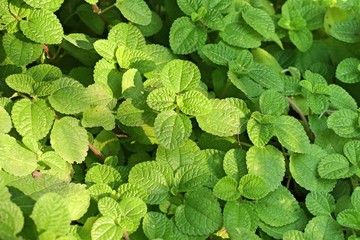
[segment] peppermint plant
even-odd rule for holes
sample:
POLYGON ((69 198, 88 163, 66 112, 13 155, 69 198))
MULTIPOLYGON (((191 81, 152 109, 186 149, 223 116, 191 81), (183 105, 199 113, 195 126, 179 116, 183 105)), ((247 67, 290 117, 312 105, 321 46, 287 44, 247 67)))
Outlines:
POLYGON ((322 239, 360 239, 360 119, 359 110, 360 54, 359 50, 360 6, 357 1, 265 0, 100 0, 0 0, 0 239, 80 240, 137 239, 191 240, 220 239, 282 239, 289 240, 322 239))

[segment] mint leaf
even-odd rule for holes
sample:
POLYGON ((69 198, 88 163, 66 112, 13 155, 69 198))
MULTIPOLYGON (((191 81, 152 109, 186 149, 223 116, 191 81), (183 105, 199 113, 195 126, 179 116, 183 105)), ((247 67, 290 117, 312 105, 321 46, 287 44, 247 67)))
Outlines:
POLYGON ((57 153, 66 161, 70 163, 74 163, 75 162, 80 163, 85 160, 85 156, 87 155, 88 145, 88 138, 87 131, 83 127, 79 126, 79 120, 71 117, 65 117, 61 119, 56 121, 51 131, 50 138, 51 144, 56 153, 57 153))
POLYGON ((54 119, 55 115, 54 111, 50 108, 44 100, 40 99, 32 101, 28 99, 22 99, 14 104, 11 114, 12 119, 14 126, 19 133, 23 136, 30 136, 38 140, 44 138, 49 132, 52 126, 54 119))
POLYGON ((246 163, 249 174, 260 176, 265 180, 270 191, 273 191, 279 187, 283 178, 285 175, 285 160, 282 154, 279 150, 272 146, 269 145, 264 147, 258 147, 254 146, 249 149, 246 155, 246 163))
POLYGON ((58 155, 58 154, 53 151, 49 151, 44 153, 39 157, 39 164, 47 166, 48 169, 40 171, 44 173, 55 176, 64 181, 70 182, 73 171, 72 166, 58 155))
POLYGON ((122 77, 121 86, 122 93, 125 98, 135 98, 140 97, 143 93, 144 87, 142 79, 140 72, 136 69, 128 69, 123 75, 122 77))
POLYGON ((359 82, 360 71, 359 71, 358 67, 360 63, 360 60, 356 58, 346 58, 339 63, 336 69, 336 78, 345 83, 355 83, 359 82))
POLYGON ((226 174, 231 177, 239 181, 241 177, 242 177, 247 174, 246 159, 246 153, 244 150, 238 149, 229 149, 231 150, 227 151, 224 157, 223 162, 223 168, 226 174))
POLYGON ((360 130, 358 125, 358 121, 359 115, 358 113, 348 109, 341 109, 332 113, 329 117, 327 121, 327 124, 330 129, 334 130, 335 133, 340 136, 346 138, 356 137, 360 135, 360 130))
POLYGON ((151 212, 146 213, 146 214, 143 219, 142 226, 145 235, 150 239, 159 239, 157 238, 166 239, 171 239, 173 233, 172 232, 172 226, 170 220, 164 214, 157 212, 149 211, 151 212))
POLYGON ((357 209, 345 209, 339 213, 336 219, 339 224, 345 227, 353 228, 354 229, 359 230, 360 228, 360 215, 357 209))
POLYGON ((175 221, 177 226, 182 233, 195 236, 200 236, 209 234, 215 231, 220 228, 222 221, 221 209, 219 204, 209 189, 205 188, 200 188, 200 189, 186 193, 185 196, 184 204, 177 207, 175 214, 175 221))
POLYGON ((274 121, 273 125, 275 134, 281 144, 286 148, 291 151, 303 153, 308 151, 309 146, 310 142, 303 127, 298 120, 293 117, 289 116, 280 116, 274 121))
POLYGON ((230 61, 234 60, 237 56, 237 52, 231 48, 224 44, 219 43, 217 44, 207 44, 205 45, 201 48, 201 52, 214 63, 220 65, 227 66, 230 61))
POLYGON ((26 74, 29 75, 38 81, 50 81, 58 79, 62 77, 62 74, 61 69, 53 65, 47 64, 40 64, 38 65, 37 65, 27 69, 26 74))
POLYGON ((132 68, 137 68, 140 72, 144 73, 152 71, 155 67, 155 63, 153 58, 145 52, 141 50, 133 49, 123 46, 119 46, 121 47, 118 47, 115 54, 117 61, 121 68, 129 69, 132 68))
POLYGON ((115 53, 117 46, 118 45, 114 42, 109 40, 101 39, 99 39, 93 43, 93 46, 97 53, 102 57, 109 61, 111 61, 115 60, 115 53))
POLYGON ((31 215, 30 216, 34 221, 39 232, 44 231, 51 231, 61 236, 67 234, 70 230, 70 225, 71 221, 70 214, 67 204, 63 197, 56 193, 46 193, 39 198, 35 204, 31 215))
POLYGON ((207 33, 205 29, 199 26, 197 26, 192 22, 190 18, 186 17, 180 17, 173 22, 170 30, 170 34, 169 38, 171 48, 175 54, 188 54, 200 49, 200 48, 204 46, 207 39, 207 33))
POLYGON ((152 11, 151 14, 151 22, 147 25, 141 25, 137 24, 136 27, 140 30, 143 35, 143 36, 148 37, 152 36, 156 34, 161 30, 163 26, 163 22, 161 18, 156 12, 152 11))
POLYGON ((51 0, 47 0, 43 1, 39 0, 24 0, 27 4, 34 8, 38 8, 50 10, 50 11, 54 12, 59 9, 62 4, 65 1, 63 0, 54 0, 56 1, 51 0))
MULTIPOLYGON (((139 49, 139 50, 144 48, 146 43, 145 39, 140 30, 135 26, 129 23, 126 23, 122 22, 117 24, 111 28, 108 34, 108 39, 111 43, 115 43, 116 46, 124 46, 131 49, 139 49)), ((130 1, 125 1, 128 2, 130 1)))
POLYGON ((262 115, 258 112, 253 112, 252 116, 250 118, 247 123, 247 130, 249 138, 254 145, 260 147, 265 146, 274 135, 274 127, 266 121, 270 118, 268 117, 270 116, 262 115))
POLYGON ((140 126, 146 124, 150 124, 152 125, 155 119, 156 115, 148 106, 142 98, 138 98, 140 99, 128 99, 120 104, 119 108, 117 109, 117 113, 116 118, 123 124, 127 126, 140 126))
POLYGON ((186 114, 189 115, 198 116, 208 114, 211 110, 211 103, 205 95, 198 91, 194 90, 190 90, 180 95, 176 98, 177 104, 181 111, 186 114))
POLYGON ((155 120, 154 127, 156 136, 160 144, 169 149, 172 149, 183 146, 187 140, 190 136, 192 131, 192 125, 190 119, 186 116, 182 114, 179 114, 173 111, 166 111, 159 113, 155 120))
POLYGON ((185 192, 193 190, 203 186, 207 183, 208 179, 209 179, 210 173, 207 167, 203 165, 186 165, 178 168, 175 174, 174 181, 174 183, 178 192, 185 192))
POLYGON ((62 40, 64 33, 62 26, 59 20, 55 14, 48 10, 33 10, 28 16, 26 21, 20 21, 20 28, 26 37, 34 41, 43 44, 60 44, 62 40))
POLYGON ((349 161, 351 163, 357 166, 360 164, 360 141, 358 140, 354 140, 346 142, 343 149, 345 155, 349 161))
POLYGON ((9 114, 5 109, 4 107, 0 106, 0 133, 8 133, 12 128, 12 124, 11 119, 9 114))
POLYGON ((33 94, 33 86, 35 83, 36 82, 32 77, 25 74, 19 73, 21 74, 12 74, 5 79, 7 85, 11 88, 18 92, 25 93, 31 95, 33 94))
POLYGON ((263 87, 266 88, 271 88, 278 91, 283 91, 284 87, 284 83, 282 79, 269 67, 263 64, 255 63, 253 63, 249 68, 249 75, 252 79, 263 87))
POLYGON ((37 165, 37 161, 36 154, 21 146, 16 140, 16 139, 6 134, 1 133, 0 136, 0 167, 9 173, 18 176, 25 176, 30 174, 36 169, 37 165))
POLYGON ((176 106, 176 93, 171 90, 167 88, 160 88, 153 90, 147 97, 146 102, 149 107, 156 111, 162 111, 173 110, 176 106))
POLYGON ((92 226, 91 231, 91 239, 97 240, 116 239, 121 239, 123 235, 123 230, 120 226, 116 225, 113 219, 108 217, 101 217, 96 220, 92 226))
POLYGON ((339 224, 329 216, 317 216, 309 221, 304 231, 305 233, 305 238, 322 239, 329 238, 334 239, 332 238, 339 239, 344 239, 344 236, 341 228, 339 224))
POLYGON ((113 167, 105 165, 96 165, 92 167, 91 167, 86 174, 85 178, 85 182, 90 185, 91 184, 100 184, 104 183, 107 184, 114 189, 116 189, 123 182, 120 173, 113 167))
POLYGON ((308 50, 309 50, 313 43, 313 37, 311 31, 306 28, 304 28, 300 30, 290 30, 289 32, 289 36, 291 41, 300 51, 305 52, 308 50))
POLYGON ((176 93, 180 93, 186 90, 193 90, 197 88, 200 83, 200 79, 201 77, 200 72, 197 66, 193 63, 189 61, 176 59, 169 62, 165 65, 161 72, 160 79, 163 85, 176 93))
POLYGON ((214 195, 220 199, 227 201, 233 201, 237 200, 240 196, 240 192, 237 190, 238 186, 238 184, 237 180, 229 176, 225 176, 218 181, 214 187, 213 191, 214 195))
POLYGON ((352 175, 350 171, 349 161, 342 155, 340 154, 331 154, 321 159, 321 160, 318 166, 318 171, 320 176, 325 179, 337 179, 344 178, 348 177, 352 175))
POLYGON ((262 198, 266 196, 270 191, 269 187, 267 183, 263 177, 257 175, 251 174, 245 174, 240 180, 239 184, 238 189, 241 195, 247 198, 257 200, 262 198))
POLYGON ((276 91, 272 90, 267 90, 261 94, 259 101, 260 108, 262 113, 265 114, 279 116, 283 114, 288 104, 284 96, 276 91))
POLYGON ((111 110, 105 106, 99 105, 100 106, 91 107, 84 111, 83 113, 83 117, 81 121, 82 126, 87 127, 95 127, 100 126, 104 128, 106 130, 111 130, 115 128, 115 118, 111 110))
POLYGON ((141 25, 146 25, 150 24, 151 20, 151 12, 148 5, 147 4, 144 0, 117 0, 115 5, 120 11, 125 18, 134 23, 141 25))
POLYGON ((24 218, 23 214, 21 210, 16 204, 12 202, 8 199, 9 200, 5 200, 1 201, 0 206, 0 222, 1 228, 0 237, 4 239, 12 239, 23 229, 24 223, 24 218))
POLYGON ((103 216, 115 219, 119 216, 123 216, 124 214, 123 210, 120 206, 118 202, 114 199, 110 197, 105 197, 98 200, 98 207, 99 211, 103 216))
POLYGON ((354 111, 359 107, 354 99, 346 90, 339 86, 334 84, 329 84, 331 85, 328 85, 329 94, 329 98, 331 105, 332 106, 337 109, 343 109, 341 108, 349 109, 354 111))
POLYGON ((328 193, 316 192, 310 192, 306 197, 305 201, 306 207, 312 214, 316 216, 325 215, 329 215, 333 212, 335 211, 335 200, 333 196, 332 195, 328 193))

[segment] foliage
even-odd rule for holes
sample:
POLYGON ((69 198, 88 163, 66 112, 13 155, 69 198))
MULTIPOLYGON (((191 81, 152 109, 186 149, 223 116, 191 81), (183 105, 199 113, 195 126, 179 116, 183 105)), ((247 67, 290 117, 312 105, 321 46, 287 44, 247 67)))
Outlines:
POLYGON ((0 0, 0 239, 82 240, 135 239, 193 240, 210 239, 359 239, 360 231, 360 119, 358 106, 360 81, 360 6, 357 0, 340 1, 320 0, 160 0, 0 0))

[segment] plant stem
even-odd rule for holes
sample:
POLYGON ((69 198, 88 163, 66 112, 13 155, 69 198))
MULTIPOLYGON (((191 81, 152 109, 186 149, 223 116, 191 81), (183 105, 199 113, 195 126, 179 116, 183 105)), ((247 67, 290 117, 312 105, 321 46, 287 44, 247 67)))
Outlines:
POLYGON ((124 230, 123 233, 124 237, 126 240, 130 240, 129 236, 126 230, 124 230))
POLYGON ((93 145, 89 143, 88 146, 91 151, 101 160, 104 161, 105 159, 105 158, 93 145))
POLYGON ((294 110, 298 113, 305 126, 305 129, 309 137, 311 142, 313 142, 315 137, 310 128, 307 120, 305 116, 302 111, 290 97, 286 97, 287 100, 293 109, 294 110))
POLYGON ((97 14, 102 14, 107 11, 116 6, 114 5, 116 4, 113 4, 103 9, 100 9, 98 13, 97 11, 97 14))

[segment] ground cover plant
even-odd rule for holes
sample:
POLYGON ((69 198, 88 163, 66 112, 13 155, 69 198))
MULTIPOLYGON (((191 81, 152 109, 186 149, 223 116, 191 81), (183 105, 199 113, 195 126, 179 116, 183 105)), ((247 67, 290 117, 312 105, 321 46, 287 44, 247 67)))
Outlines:
POLYGON ((356 0, 137 0, 0 0, 0 239, 84 240, 135 239, 193 240, 218 239, 284 239, 288 240, 335 239, 360 239, 360 119, 359 114, 360 50, 360 3, 356 0))

